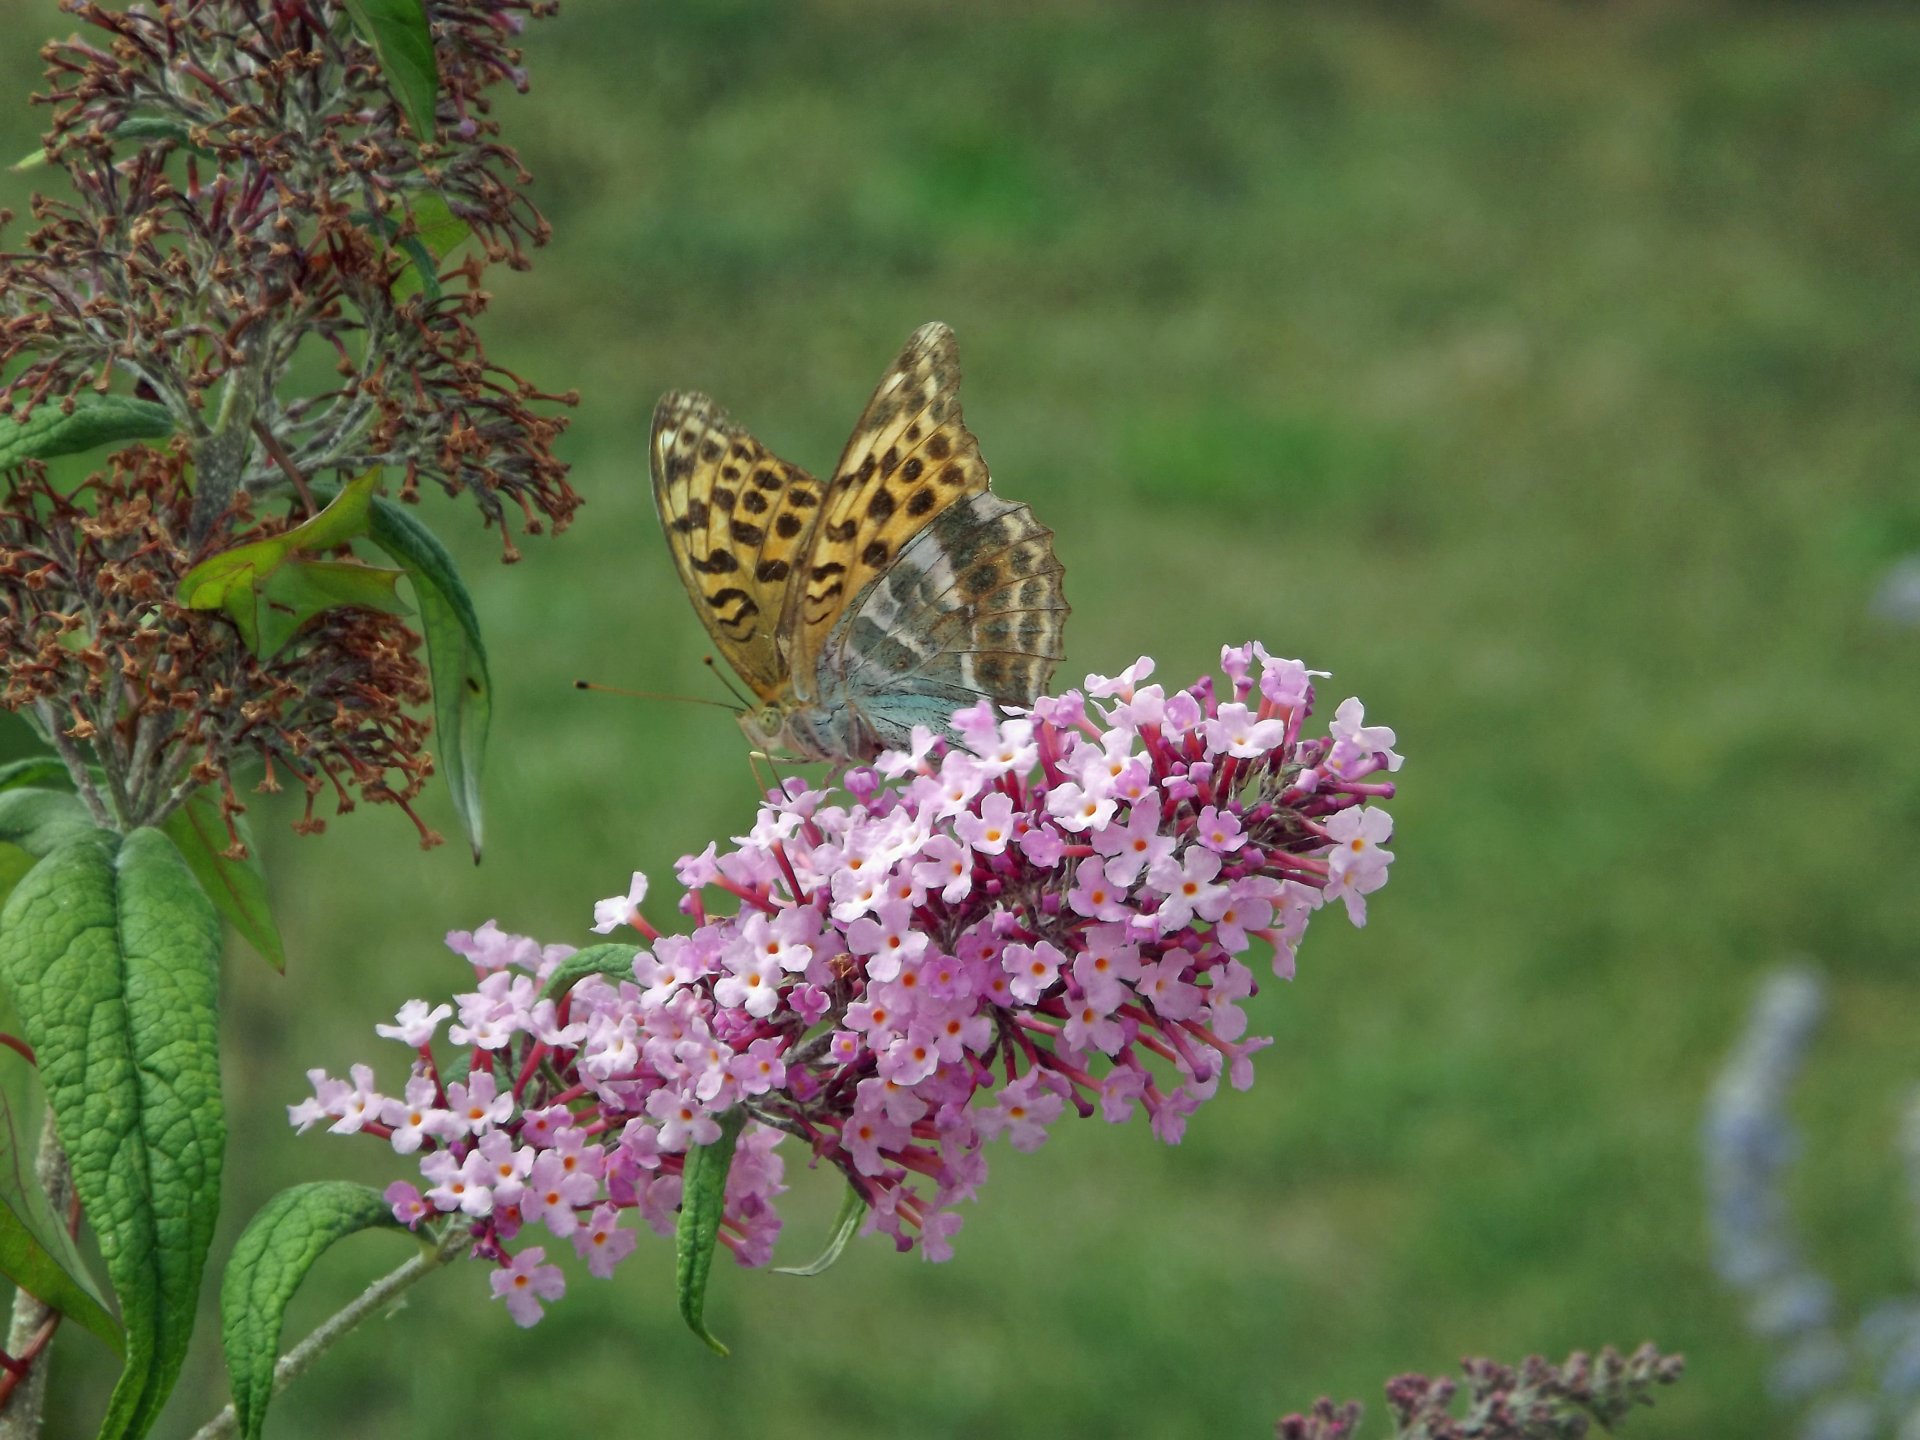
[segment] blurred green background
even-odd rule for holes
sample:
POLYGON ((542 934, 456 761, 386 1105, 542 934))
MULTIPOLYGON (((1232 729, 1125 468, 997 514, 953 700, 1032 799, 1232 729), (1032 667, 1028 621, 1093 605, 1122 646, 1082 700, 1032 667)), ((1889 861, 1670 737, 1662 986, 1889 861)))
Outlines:
MULTIPOLYGON (((502 104, 556 234, 532 274, 496 274, 491 354, 582 403, 564 446, 588 508, 511 570, 465 508, 425 507, 465 560, 498 683, 485 866, 454 844, 423 856, 401 816, 366 810, 303 842, 270 802, 257 811, 292 961, 280 979, 235 946, 224 994, 233 1130, 221 1248, 272 1190, 343 1171, 381 1184, 403 1172, 376 1144, 285 1130, 306 1067, 399 1056, 370 1032, 406 999, 464 981, 440 935, 484 921, 579 944, 595 899, 747 825, 754 792, 740 734, 715 710, 575 693, 573 678, 706 695, 705 638, 671 571, 646 491, 645 425, 661 389, 706 388, 791 460, 824 469, 901 339, 934 317, 959 332, 967 412, 1000 487, 1055 527, 1073 606, 1066 679, 1151 654, 1178 684, 1248 637, 1332 671, 1325 706, 1352 692, 1403 741, 1395 875, 1363 933, 1323 915, 1290 986, 1271 982, 1253 1004, 1255 1030, 1278 1034, 1253 1090, 1205 1106, 1176 1150, 1135 1126, 1065 1125, 1036 1157, 1000 1148, 950 1264, 930 1267, 870 1239, 812 1282, 724 1268, 708 1310, 733 1359, 706 1354, 673 1314, 669 1246, 649 1238, 611 1285, 581 1275, 536 1332, 515 1331, 474 1269, 439 1277, 282 1398, 271 1434, 473 1436, 539 1429, 673 1436, 1255 1436, 1323 1392, 1373 1400, 1390 1372, 1648 1338, 1689 1355, 1689 1375, 1632 1434, 1748 1436, 1787 1428, 1762 1391, 1763 1355, 1707 1267, 1697 1135, 1702 1097, 1765 970, 1799 952, 1829 967, 1836 999, 1794 1114, 1812 1132, 1793 1195, 1813 1248, 1853 1306, 1911 1281, 1894 1132, 1899 1089, 1915 1075, 1920 633, 1868 613, 1887 567, 1920 544, 1919 14, 1894 6, 1500 4, 1300 9, 1253 5, 577 3, 530 35, 531 96, 502 104)), ((50 5, 6 0, 0 131, 11 154, 32 146, 33 39, 67 28, 50 5)), ((293 1315, 300 1333, 407 1251, 372 1237, 330 1256, 293 1315)), ((86 1434, 112 1376, 100 1346, 71 1334, 58 1352, 59 1433, 86 1434)), ((810 1258, 839 1196, 831 1177, 793 1168, 785 1261, 810 1258)), ((170 1414, 182 1434, 225 1395, 210 1323, 170 1414)), ((28 177, 1 174, 0 201, 21 209, 28 177)))

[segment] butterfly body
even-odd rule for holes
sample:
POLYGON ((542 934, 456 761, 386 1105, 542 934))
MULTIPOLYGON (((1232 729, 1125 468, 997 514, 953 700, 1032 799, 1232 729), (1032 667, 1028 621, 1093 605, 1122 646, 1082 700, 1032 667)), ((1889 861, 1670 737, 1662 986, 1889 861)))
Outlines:
POLYGON ((914 334, 876 390, 830 480, 824 483, 770 453, 703 395, 669 391, 655 411, 652 448, 654 494, 677 567, 714 641, 763 703, 740 722, 754 744, 812 759, 849 763, 907 743, 916 724, 951 737, 951 715, 981 699, 1024 705, 1043 689, 1059 656, 1066 606, 1050 534, 1024 506, 993 495, 977 443, 960 416, 955 345, 947 327, 930 324, 914 334))

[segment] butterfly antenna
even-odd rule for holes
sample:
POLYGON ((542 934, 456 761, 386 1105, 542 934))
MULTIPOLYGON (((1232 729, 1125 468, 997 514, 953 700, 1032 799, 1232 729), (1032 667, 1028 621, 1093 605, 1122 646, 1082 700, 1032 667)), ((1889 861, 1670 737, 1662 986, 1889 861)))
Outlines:
POLYGON ((619 695, 624 697, 708 705, 725 709, 732 713, 740 713, 742 707, 706 697, 689 697, 610 686, 584 680, 576 680, 573 685, 577 689, 619 695))
POLYGON ((710 653, 703 656, 703 663, 718 680, 724 689, 738 701, 740 711, 752 709, 753 705, 742 695, 738 689, 717 666, 714 656, 710 653))
POLYGON ((760 798, 764 798, 770 792, 784 793, 784 782, 786 777, 781 774, 776 758, 765 750, 749 750, 750 770, 760 798), (771 785, 762 780, 760 766, 764 761, 772 778, 771 785))
POLYGON ((765 751, 754 749, 748 752, 749 765, 751 778, 756 790, 756 800, 763 800, 773 786, 768 785, 762 776, 761 765, 764 761, 771 771, 772 759, 765 751))

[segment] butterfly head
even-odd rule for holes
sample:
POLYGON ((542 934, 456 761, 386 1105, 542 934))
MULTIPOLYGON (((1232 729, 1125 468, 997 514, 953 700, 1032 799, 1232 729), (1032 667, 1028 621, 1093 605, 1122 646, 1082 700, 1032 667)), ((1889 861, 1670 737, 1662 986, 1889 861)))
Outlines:
POLYGON ((868 762, 885 747, 855 707, 843 703, 827 704, 784 697, 740 714, 739 723, 753 746, 769 754, 789 756, 804 761, 828 761, 838 765, 868 762))
POLYGON ((778 702, 742 712, 739 717, 741 728, 755 748, 766 752, 791 751, 792 744, 787 734, 788 714, 786 707, 778 702))

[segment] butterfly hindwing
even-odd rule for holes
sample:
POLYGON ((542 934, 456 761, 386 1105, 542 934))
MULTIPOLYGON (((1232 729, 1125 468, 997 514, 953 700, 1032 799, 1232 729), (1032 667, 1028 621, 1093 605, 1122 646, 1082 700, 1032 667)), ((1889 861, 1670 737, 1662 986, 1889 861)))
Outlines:
POLYGON ((778 624, 804 563, 824 490, 812 476, 775 456, 703 394, 669 391, 655 408, 651 446, 654 497, 676 566, 709 632, 727 660, 763 701, 785 692, 789 682, 788 662, 778 643, 778 624))
POLYGON ((821 655, 822 693, 828 676, 890 744, 904 740, 914 720, 940 729, 953 711, 984 697, 1001 703, 1025 704, 1043 690, 1061 653, 1067 607, 1061 584, 1063 569, 1052 550, 1050 531, 1035 520, 1029 508, 983 491, 950 508, 908 542, 887 574, 874 584, 830 637, 821 655), (945 707, 935 722, 917 714, 924 696, 945 707))
POLYGON ((955 502, 988 489, 988 472, 977 442, 964 423, 958 397, 960 375, 955 340, 949 327, 935 322, 917 329, 876 387, 829 482, 805 587, 795 593, 795 612, 782 619, 794 639, 789 648, 795 669, 804 672, 813 665, 834 625, 861 590, 890 567, 908 542, 955 502))

